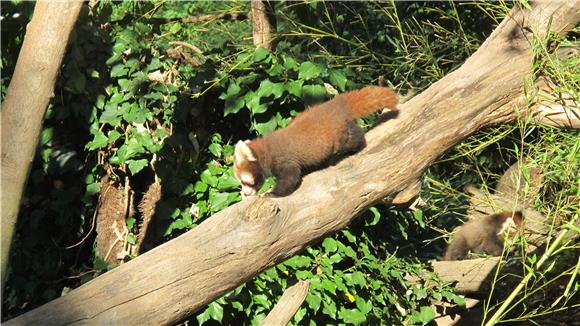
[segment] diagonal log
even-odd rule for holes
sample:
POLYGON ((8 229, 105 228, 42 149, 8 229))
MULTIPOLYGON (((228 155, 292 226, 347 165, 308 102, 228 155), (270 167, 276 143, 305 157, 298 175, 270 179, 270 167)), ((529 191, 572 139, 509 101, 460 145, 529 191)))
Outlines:
POLYGON ((71 32, 83 5, 83 1, 75 0, 66 1, 38 1, 35 5, 34 14, 27 28, 15 69, 0 110, 1 132, 1 169, 0 179, 2 186, 0 197, 2 238, 1 243, 1 287, 3 292, 11 244, 20 206, 21 199, 36 150, 44 116, 50 100, 54 95, 54 85, 59 72, 71 32))
POLYGON ((510 122, 515 118, 515 112, 507 103, 519 100, 523 83, 532 65, 530 41, 532 31, 543 37, 550 30, 558 32, 570 30, 580 19, 580 4, 576 1, 545 1, 533 1, 531 11, 515 8, 476 52, 458 70, 451 73, 422 93, 400 106, 399 116, 376 127, 367 134, 367 147, 357 155, 346 158, 336 165, 306 176, 300 188, 292 196, 275 199, 253 198, 232 206, 216 214, 191 231, 101 276, 60 298, 7 322, 6 325, 69 324, 168 324, 183 320, 207 304, 268 268, 294 255, 313 243, 345 227, 372 204, 415 183, 428 166, 447 150, 480 128, 494 124, 510 122))

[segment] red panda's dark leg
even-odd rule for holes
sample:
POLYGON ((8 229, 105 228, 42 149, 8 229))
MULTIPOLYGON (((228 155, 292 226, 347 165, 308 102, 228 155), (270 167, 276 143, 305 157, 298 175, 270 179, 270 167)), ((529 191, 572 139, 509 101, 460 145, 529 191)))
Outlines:
POLYGON ((270 191, 269 196, 275 196, 279 197, 288 195, 292 193, 298 186, 301 180, 301 168, 297 165, 286 162, 279 165, 273 173, 277 180, 274 188, 270 191))
POLYGON ((495 256, 499 256, 502 254, 503 250, 504 244, 503 240, 497 239, 497 238, 492 240, 490 239, 485 240, 482 246, 483 252, 484 253, 489 254, 495 256))
POLYGON ((350 152, 355 153, 363 149, 366 145, 365 136, 364 132, 354 121, 350 121, 347 125, 347 131, 345 135, 344 142, 342 145, 342 150, 345 152, 350 152))
POLYGON ((466 240, 462 234, 457 234, 452 240, 447 249, 443 260, 453 261, 454 260, 461 260, 466 257, 469 250, 466 240))

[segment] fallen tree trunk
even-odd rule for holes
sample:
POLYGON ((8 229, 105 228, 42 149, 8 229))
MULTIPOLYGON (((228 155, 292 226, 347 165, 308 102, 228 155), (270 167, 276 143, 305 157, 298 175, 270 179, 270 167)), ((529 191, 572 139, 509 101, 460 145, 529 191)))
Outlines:
POLYGON ((21 199, 35 153, 44 115, 49 102, 54 95, 54 86, 65 52, 70 34, 80 12, 83 1, 38 1, 35 6, 33 17, 28 26, 12 78, 2 105, 1 116, 1 188, 0 206, 2 207, 1 278, 2 294, 4 286, 11 242, 18 215, 21 199))
POLYGON ((336 165, 306 176, 300 188, 290 197, 274 199, 253 198, 232 206, 216 214, 191 231, 103 275, 62 297, 10 321, 5 325, 66 324, 84 323, 99 324, 170 324, 186 318, 205 305, 266 269, 292 256, 311 244, 345 227, 358 215, 374 203, 414 184, 428 166, 447 150, 477 130, 485 126, 512 121, 515 117, 514 109, 504 105, 521 95, 523 82, 530 71, 532 60, 529 29, 544 37, 549 28, 553 31, 570 30, 580 19, 578 2, 534 1, 531 12, 515 8, 471 58, 460 68, 401 106, 399 116, 376 127, 367 134, 367 147, 357 155, 346 158, 336 165))

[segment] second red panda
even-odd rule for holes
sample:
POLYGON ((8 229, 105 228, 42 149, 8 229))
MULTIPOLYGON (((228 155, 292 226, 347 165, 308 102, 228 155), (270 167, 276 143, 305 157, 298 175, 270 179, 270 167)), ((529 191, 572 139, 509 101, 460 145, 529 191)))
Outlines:
POLYGON ((520 211, 512 212, 505 211, 495 214, 489 215, 481 219, 469 221, 459 228, 456 234, 452 239, 442 260, 462 260, 466 258, 469 252, 477 254, 490 254, 494 256, 498 256, 502 254, 504 247, 504 237, 507 231, 509 236, 515 229, 523 227, 523 217, 520 211))
POLYGON ((234 173, 242 186, 242 194, 246 196, 255 195, 262 185, 267 176, 274 175, 277 179, 277 183, 268 195, 285 196, 293 192, 298 186, 305 168, 317 167, 336 154, 341 155, 358 151, 366 145, 363 130, 357 125, 355 120, 384 108, 395 110, 398 102, 397 94, 387 87, 370 86, 362 89, 341 94, 329 101, 309 108, 300 114, 287 126, 263 137, 252 140, 240 141, 236 144, 234 156, 234 173))

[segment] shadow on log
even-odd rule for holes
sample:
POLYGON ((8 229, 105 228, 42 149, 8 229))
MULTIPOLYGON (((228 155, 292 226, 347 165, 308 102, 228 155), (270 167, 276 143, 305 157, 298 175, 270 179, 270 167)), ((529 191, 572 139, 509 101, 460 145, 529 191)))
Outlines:
POLYGON ((579 2, 534 1, 531 11, 515 8, 483 44, 480 49, 459 68, 401 106, 399 116, 376 127, 367 134, 367 147, 357 155, 346 158, 336 165, 306 176, 298 190, 289 197, 273 199, 253 198, 229 207, 213 216, 189 232, 103 275, 59 298, 10 321, 5 325, 118 324, 171 324, 185 319, 204 306, 266 269, 294 255, 313 243, 344 228, 371 205, 412 185, 439 156, 481 127, 513 121, 515 115, 514 108, 505 105, 520 98, 523 83, 531 68, 530 29, 542 37, 550 30, 559 32, 571 29, 579 20, 579 2))

